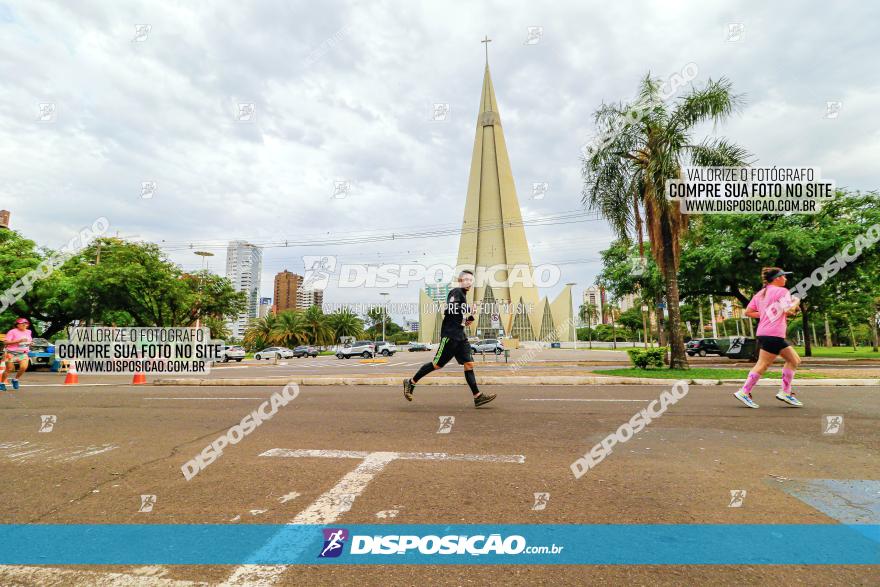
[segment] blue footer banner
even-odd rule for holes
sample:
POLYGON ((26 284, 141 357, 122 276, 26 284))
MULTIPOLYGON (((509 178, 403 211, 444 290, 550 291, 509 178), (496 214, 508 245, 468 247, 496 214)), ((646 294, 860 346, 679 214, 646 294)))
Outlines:
POLYGON ((729 565, 750 564, 880 565, 880 525, 424 525, 377 524, 367 525, 231 525, 99 524, 95 525, 0 525, 0 564, 55 565, 137 565, 156 564, 201 565, 260 564, 514 564, 729 565))

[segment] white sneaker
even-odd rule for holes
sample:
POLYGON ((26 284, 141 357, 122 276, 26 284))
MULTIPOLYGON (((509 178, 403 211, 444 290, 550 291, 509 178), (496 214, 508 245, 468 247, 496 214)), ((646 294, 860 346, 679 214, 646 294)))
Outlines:
POLYGON ((747 407, 752 408, 759 408, 759 405, 755 402, 753 400, 750 393, 747 393, 741 389, 734 394, 737 399, 744 403, 747 407))
POLYGON ((795 396, 793 392, 787 393, 781 391, 774 396, 779 400, 789 404, 796 407, 803 407, 803 403, 798 400, 795 396))

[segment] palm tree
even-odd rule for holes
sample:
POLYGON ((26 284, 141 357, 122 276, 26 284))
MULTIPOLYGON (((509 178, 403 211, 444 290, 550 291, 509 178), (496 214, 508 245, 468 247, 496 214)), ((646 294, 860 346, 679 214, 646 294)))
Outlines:
POLYGON ((328 324, 327 317, 319 306, 314 305, 305 310, 302 316, 305 323, 305 329, 308 335, 309 341, 313 344, 320 346, 328 345, 334 343, 334 334, 333 330, 328 324))
POLYGON ((586 304, 582 304, 579 309, 579 316, 581 320, 587 324, 589 343, 589 348, 592 349, 592 329, 593 323, 597 318, 598 314, 598 310, 595 304, 588 303, 586 304))
POLYGON ((341 336, 359 337, 363 335, 363 322, 354 312, 344 308, 327 315, 327 324, 332 332, 334 342, 339 341, 341 336))
POLYGON ((293 347, 309 343, 309 335, 308 326, 302 312, 293 310, 287 310, 278 314, 273 328, 270 333, 270 343, 289 347, 293 347))
POLYGON ((202 322, 203 326, 209 328, 212 340, 229 340, 231 337, 231 332, 225 320, 221 317, 210 315, 204 318, 202 322))
POLYGON ((273 314, 268 314, 267 316, 255 319, 250 322, 244 334, 243 341, 247 348, 252 351, 259 350, 272 342, 272 334, 278 318, 273 314))
POLYGON ((665 180, 679 178, 683 166, 743 166, 749 164, 750 155, 742 148, 722 138, 708 138, 697 144, 691 137, 694 128, 707 121, 719 123, 730 117, 741 105, 741 97, 733 94, 730 82, 723 78, 717 81, 709 80, 704 89, 694 89, 673 104, 665 104, 662 98, 662 81, 649 75, 640 82, 638 105, 604 105, 596 112, 595 119, 601 135, 607 137, 603 144, 587 153, 583 161, 583 203, 591 210, 601 212, 618 236, 628 240, 630 231, 642 219, 638 212, 641 205, 653 256, 663 275, 668 309, 671 353, 670 368, 688 368, 680 326, 679 295, 677 278, 681 234, 687 229, 687 216, 681 214, 678 207, 669 203, 665 195, 665 180))
POLYGON ((612 340, 613 344, 611 348, 616 349, 616 321, 619 317, 619 310, 617 307, 615 302, 609 302, 606 306, 610 318, 612 329, 612 340))

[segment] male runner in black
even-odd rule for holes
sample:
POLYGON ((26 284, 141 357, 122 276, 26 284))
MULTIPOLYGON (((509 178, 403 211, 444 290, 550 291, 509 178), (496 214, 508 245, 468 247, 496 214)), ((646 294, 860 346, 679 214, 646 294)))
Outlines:
POLYGON ((474 281, 473 273, 467 269, 460 273, 458 280, 460 287, 452 289, 449 293, 441 327, 441 339, 433 361, 423 365, 412 378, 403 380, 404 396, 408 401, 412 401, 415 384, 424 376, 444 366, 454 357, 464 367, 464 375, 473 395, 475 407, 479 407, 495 399, 496 394, 484 394, 478 389, 474 372, 474 363, 470 346, 464 327, 475 320, 467 303, 466 296, 474 281))

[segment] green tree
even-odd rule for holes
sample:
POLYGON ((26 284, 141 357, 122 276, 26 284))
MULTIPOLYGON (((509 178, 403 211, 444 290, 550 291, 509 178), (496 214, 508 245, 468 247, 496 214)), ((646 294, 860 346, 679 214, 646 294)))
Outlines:
POLYGON ((342 336, 348 336, 358 338, 363 336, 363 322, 354 312, 344 308, 327 315, 327 323, 333 334, 333 342, 338 342, 342 336))
POLYGON ((592 340, 593 326, 598 318, 598 309, 596 305, 591 303, 581 304, 579 311, 579 316, 582 322, 584 322, 587 326, 587 334, 589 337, 589 348, 592 349, 592 340))
MULTIPOLYGON (((790 290, 866 232, 868 228, 880 222, 880 194, 838 191, 834 199, 824 202, 818 214, 804 215, 704 215, 685 237, 681 256, 680 281, 683 297, 713 295, 734 297, 745 307, 753 294, 761 288, 760 269, 764 266, 780 266, 794 273, 787 286, 790 290)), ((872 292, 880 293, 870 285, 878 282, 877 268, 880 263, 880 247, 863 247, 859 257, 845 266, 821 285, 810 288, 801 305, 806 356, 811 356, 812 335, 811 322, 814 312, 834 314, 834 309, 848 295, 862 295, 862 304, 869 305, 872 292)), ((860 323, 867 323, 868 317, 866 313, 856 320, 860 323)))
POLYGON ((273 314, 268 315, 251 321, 245 331, 243 339, 243 343, 247 350, 251 352, 258 351, 272 344, 273 334, 276 328, 277 316, 273 314))
POLYGON ((741 103, 740 97, 734 95, 728 80, 708 81, 704 89, 694 89, 673 104, 665 104, 662 94, 662 80, 651 78, 650 73, 640 84, 638 105, 603 105, 596 113, 597 135, 607 137, 603 144, 590 150, 584 158, 583 173, 583 202, 590 209, 601 213, 619 237, 627 239, 635 221, 632 203, 635 198, 643 209, 653 256, 664 278, 671 335, 670 368, 687 368, 688 364, 680 329, 678 272, 681 235, 687 228, 687 218, 665 196, 665 180, 680 178, 682 167, 688 165, 746 165, 750 156, 745 150, 723 139, 707 139, 699 144, 691 138, 695 128, 708 121, 719 123, 727 119, 741 103))
POLYGON ((328 319, 319 306, 311 306, 303 312, 303 319, 305 323, 305 328, 310 343, 320 346, 331 345, 335 340, 333 328, 329 325, 328 319))
POLYGON ((214 316, 206 316, 202 323, 203 327, 209 328, 212 340, 218 340, 229 341, 231 338, 231 332, 226 321, 222 318, 214 316))
POLYGON ((286 310, 276 315, 276 319, 270 332, 269 343, 291 348, 308 343, 311 335, 310 326, 303 312, 292 310, 286 310))

